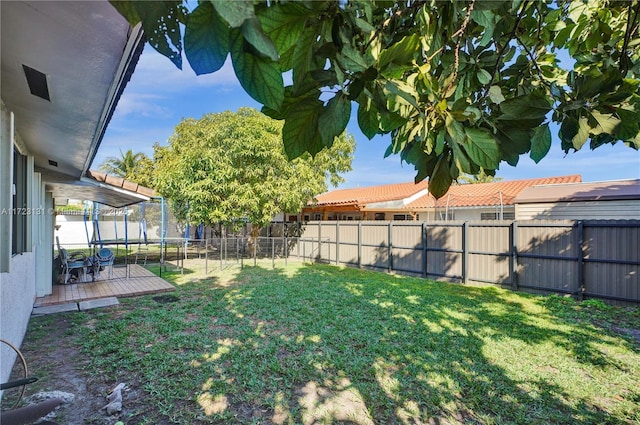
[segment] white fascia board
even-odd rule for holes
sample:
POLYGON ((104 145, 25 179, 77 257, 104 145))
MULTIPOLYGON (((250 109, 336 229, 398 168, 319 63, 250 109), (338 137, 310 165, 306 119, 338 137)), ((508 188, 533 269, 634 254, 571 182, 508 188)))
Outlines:
POLYGON ((144 32, 141 23, 138 23, 131 31, 124 50, 121 61, 116 72, 115 77, 108 93, 103 110, 91 143, 90 152, 84 165, 84 173, 89 170, 92 162, 95 158, 95 154, 102 140, 103 135, 111 115, 114 111, 118 100, 118 96, 123 86, 127 84, 126 75, 128 69, 129 69, 134 58, 134 54, 139 44, 143 42, 144 32))

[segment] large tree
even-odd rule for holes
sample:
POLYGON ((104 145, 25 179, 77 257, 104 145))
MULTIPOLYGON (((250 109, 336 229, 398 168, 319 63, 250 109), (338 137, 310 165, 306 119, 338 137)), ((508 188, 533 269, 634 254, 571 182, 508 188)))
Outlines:
POLYGON ((367 137, 390 132, 392 141, 388 150, 416 167, 416 182, 429 177, 431 192, 438 198, 460 174, 494 173, 503 161, 516 166, 520 156, 527 153, 538 162, 548 153, 552 139, 550 123, 558 124, 562 150, 580 150, 588 140, 591 148, 622 141, 636 150, 640 145, 640 35, 640 0, 541 1, 513 0, 408 0, 400 2, 363 0, 332 1, 266 2, 210 0, 201 2, 190 12, 179 2, 111 1, 133 25, 141 21, 150 44, 180 67, 183 47, 191 67, 199 74, 218 71, 230 53, 236 75, 245 90, 264 106, 264 113, 284 121, 283 140, 288 157, 295 158, 307 152, 314 154, 333 143, 334 137, 344 132, 355 101, 359 126, 367 137), (285 86, 283 73, 291 71, 293 84, 285 86))
POLYGON ((257 229, 269 223, 276 214, 284 212, 298 212, 313 197, 327 190, 329 183, 335 186, 343 180, 340 174, 350 170, 355 144, 351 136, 342 135, 336 138, 331 148, 325 148, 313 157, 307 153, 291 161, 286 157, 282 143, 282 123, 250 108, 241 108, 237 113, 227 112, 206 115, 199 119, 184 119, 176 126, 174 134, 170 137, 168 146, 163 147, 155 145, 155 189, 169 200, 178 219, 209 224, 221 223, 230 224, 237 220, 248 220, 257 229))

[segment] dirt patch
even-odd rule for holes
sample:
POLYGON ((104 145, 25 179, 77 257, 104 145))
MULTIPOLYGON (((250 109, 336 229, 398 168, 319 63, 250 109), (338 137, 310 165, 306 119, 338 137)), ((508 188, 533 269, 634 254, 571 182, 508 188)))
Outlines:
MULTIPOLYGON (((72 315, 78 313, 63 313, 47 316, 32 318, 29 331, 20 349, 27 362, 30 375, 39 378, 37 382, 27 386, 21 406, 28 397, 42 391, 62 391, 75 395, 73 401, 58 408, 54 420, 60 424, 77 425, 87 424, 96 425, 110 425, 120 420, 126 423, 135 423, 135 419, 154 417, 146 401, 146 395, 137 382, 127 382, 127 389, 122 392, 123 402, 123 412, 108 416, 104 407, 108 402, 106 397, 118 383, 105 376, 92 376, 87 373, 90 359, 83 355, 71 336, 72 315)), ((16 400, 19 392, 19 388, 6 391, 2 400, 2 410, 11 408, 16 400)), ((13 372, 20 377, 23 373, 22 366, 17 362, 13 372)), ((166 423, 159 419, 156 424, 166 423)))
POLYGON ((637 346, 640 347, 640 329, 620 328, 622 327, 613 326, 613 330, 617 332, 628 336, 632 338, 637 346))

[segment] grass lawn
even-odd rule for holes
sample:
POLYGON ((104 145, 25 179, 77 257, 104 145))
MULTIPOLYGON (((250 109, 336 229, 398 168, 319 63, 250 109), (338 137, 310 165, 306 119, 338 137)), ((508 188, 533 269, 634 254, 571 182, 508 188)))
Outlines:
POLYGON ((291 264, 281 268, 261 267, 233 268, 204 277, 204 270, 193 262, 183 274, 162 272, 179 289, 170 296, 123 299, 118 307, 75 314, 74 336, 90 358, 89 372, 140 387, 151 410, 132 415, 123 423, 243 423, 305 424, 328 423, 385 424, 455 423, 519 424, 534 423, 638 423, 640 419, 640 344, 629 331, 640 329, 640 309, 608 307, 599 302, 576 303, 568 298, 531 296, 491 287, 477 288, 332 266, 291 264))

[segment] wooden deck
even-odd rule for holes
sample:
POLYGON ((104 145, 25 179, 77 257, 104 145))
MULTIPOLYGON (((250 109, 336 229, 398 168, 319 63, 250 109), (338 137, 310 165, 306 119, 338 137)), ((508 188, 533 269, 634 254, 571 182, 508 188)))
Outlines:
POLYGON ((35 299, 34 307, 39 307, 113 297, 129 297, 156 293, 169 292, 175 290, 173 286, 163 279, 155 275, 141 266, 133 264, 128 266, 129 270, 128 277, 126 267, 114 267, 112 276, 110 278, 108 268, 102 271, 95 282, 85 282, 62 285, 53 285, 53 294, 35 299))

